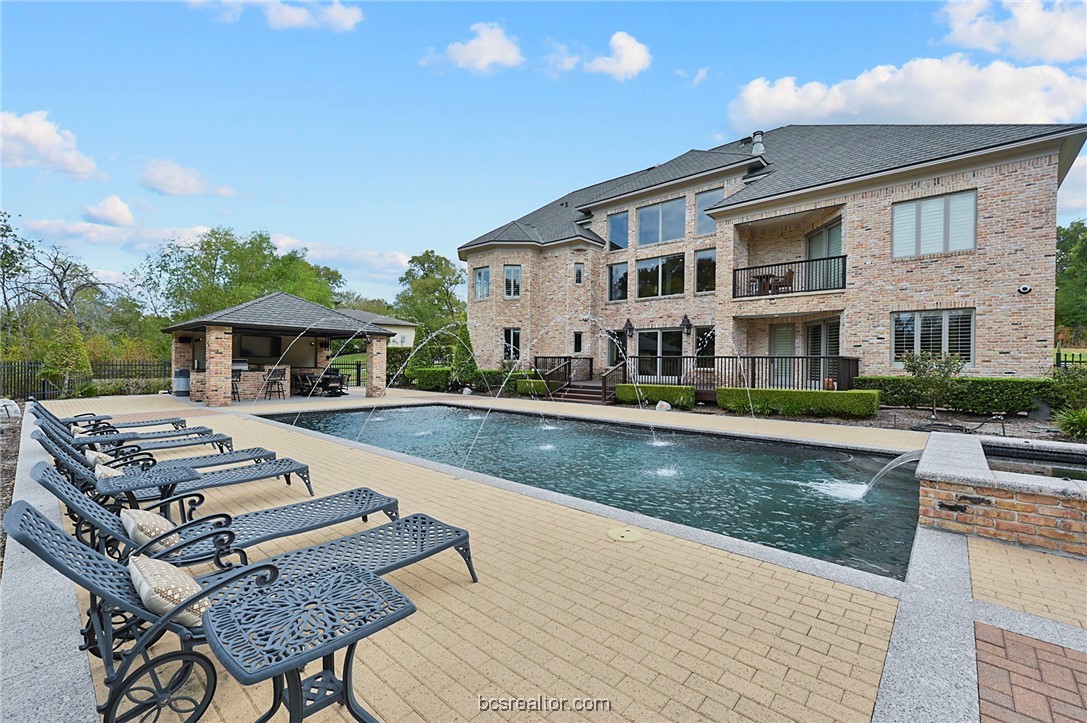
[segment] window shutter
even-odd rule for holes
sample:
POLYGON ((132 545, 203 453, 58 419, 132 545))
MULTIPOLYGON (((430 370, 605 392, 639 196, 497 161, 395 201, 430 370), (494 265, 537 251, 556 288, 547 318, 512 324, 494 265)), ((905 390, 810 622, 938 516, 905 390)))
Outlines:
POLYGON ((920 221, 920 254, 928 254, 939 253, 944 250, 944 211, 945 197, 921 200, 920 221))
POLYGON ((972 322, 973 312, 970 310, 948 311, 948 353, 960 355, 968 364, 973 364, 972 353, 972 322))
POLYGON ((976 196, 974 192, 968 192, 949 196, 948 251, 953 251, 971 249, 975 247, 975 218, 976 196))
POLYGON ((893 257, 900 257, 916 255, 916 203, 903 203, 893 206, 893 257))

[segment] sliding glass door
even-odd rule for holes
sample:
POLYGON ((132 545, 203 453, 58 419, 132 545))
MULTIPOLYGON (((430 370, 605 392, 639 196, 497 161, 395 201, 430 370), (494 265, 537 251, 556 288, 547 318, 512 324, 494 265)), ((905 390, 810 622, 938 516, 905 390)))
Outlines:
POLYGON ((681 373, 683 336, 681 330, 649 330, 638 332, 638 367, 637 372, 642 381, 654 380, 660 383, 675 383, 681 373))

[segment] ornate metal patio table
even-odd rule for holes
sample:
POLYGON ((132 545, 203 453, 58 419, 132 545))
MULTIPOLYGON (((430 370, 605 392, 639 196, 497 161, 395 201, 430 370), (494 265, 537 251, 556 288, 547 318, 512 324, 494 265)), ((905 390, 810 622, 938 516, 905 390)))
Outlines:
POLYGON ((208 643, 225 669, 242 684, 249 685, 272 678, 274 699, 271 707, 257 722, 268 721, 283 704, 288 710, 290 723, 295 723, 334 703, 344 704, 356 720, 378 723, 376 719, 358 704, 351 686, 355 647, 361 640, 415 612, 416 608, 403 594, 360 565, 346 564, 314 572, 282 584, 275 584, 237 602, 217 602, 202 618, 208 643), (342 679, 335 675, 333 654, 346 646, 342 679), (321 671, 302 679, 304 665, 319 658, 324 662, 321 671))

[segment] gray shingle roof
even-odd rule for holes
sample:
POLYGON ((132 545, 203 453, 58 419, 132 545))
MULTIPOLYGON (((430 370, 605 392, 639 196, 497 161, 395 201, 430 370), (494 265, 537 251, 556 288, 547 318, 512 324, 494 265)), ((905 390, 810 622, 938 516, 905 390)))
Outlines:
POLYGON ((207 326, 222 326, 299 333, 305 331, 311 334, 351 336, 355 334, 374 336, 393 336, 393 333, 374 324, 344 314, 285 292, 274 293, 203 316, 164 328, 164 332, 198 330, 207 326))
MULTIPOLYGON (((769 163, 767 175, 712 207, 720 209, 781 194, 997 147, 1087 126, 1020 124, 1016 125, 790 125, 764 133, 764 157, 769 163)), ((712 150, 738 152, 750 147, 750 142, 737 141, 712 150)))
POLYGON ((377 314, 361 310, 346 308, 336 309, 341 313, 366 322, 379 325, 418 326, 413 322, 398 319, 390 316, 377 314))
POLYGON ((753 168, 748 177, 757 177, 750 184, 713 207, 721 210, 742 203, 794 191, 1046 136, 1078 128, 1087 130, 1087 125, 789 125, 764 133, 764 154, 752 157, 749 137, 707 150, 691 150, 661 165, 579 189, 461 246, 460 250, 495 242, 547 244, 578 237, 602 246, 605 242, 597 234, 577 223, 591 217, 578 209, 606 200, 706 172, 750 162, 753 168))

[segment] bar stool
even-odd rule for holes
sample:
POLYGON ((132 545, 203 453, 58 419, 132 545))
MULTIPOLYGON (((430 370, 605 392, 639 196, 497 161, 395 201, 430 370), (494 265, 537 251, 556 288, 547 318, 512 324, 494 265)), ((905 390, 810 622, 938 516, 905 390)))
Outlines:
POLYGON ((281 399, 285 398, 285 390, 284 385, 285 373, 285 369, 281 367, 277 367, 270 370, 265 376, 265 398, 269 399, 274 395, 281 399))
POLYGON ((232 375, 231 392, 233 401, 240 401, 239 383, 241 378, 241 370, 232 370, 232 375))

